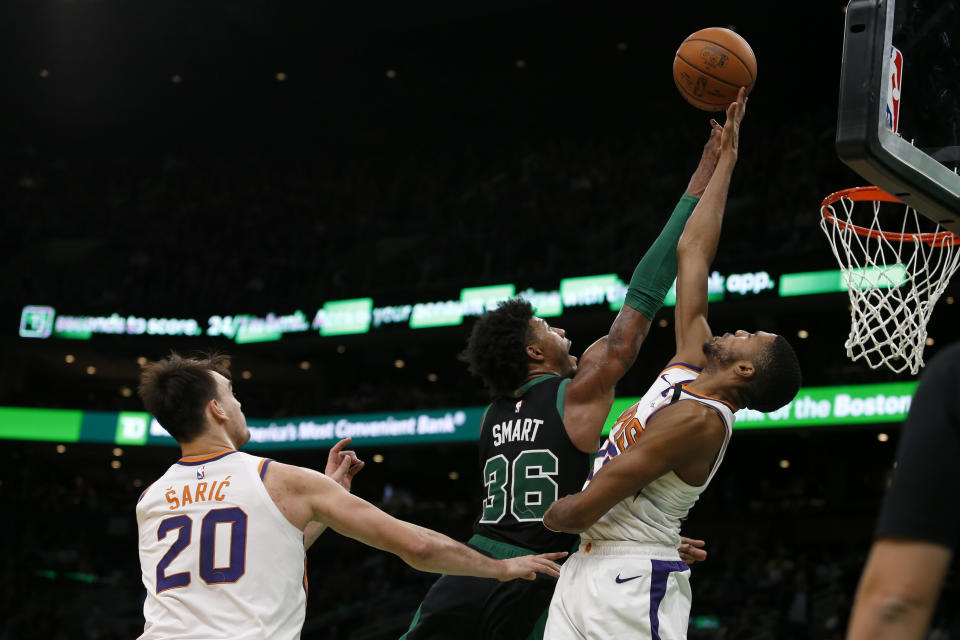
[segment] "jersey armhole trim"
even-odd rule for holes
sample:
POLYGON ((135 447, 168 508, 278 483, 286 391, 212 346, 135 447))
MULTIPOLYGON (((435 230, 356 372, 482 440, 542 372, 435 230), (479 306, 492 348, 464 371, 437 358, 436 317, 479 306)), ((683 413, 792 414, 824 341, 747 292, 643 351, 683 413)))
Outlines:
POLYGON ((137 501, 138 503, 142 501, 145 496, 154 483, 152 483, 149 485, 143 490, 139 497, 137 501))
POLYGON ((567 386, 571 380, 570 378, 565 378, 560 383, 558 387, 556 399, 556 408, 561 420, 564 418, 565 394, 567 386))
POLYGON ((266 472, 269 465, 273 460, 268 458, 263 458, 259 464, 258 469, 258 473, 260 477, 261 481, 263 481, 266 472))

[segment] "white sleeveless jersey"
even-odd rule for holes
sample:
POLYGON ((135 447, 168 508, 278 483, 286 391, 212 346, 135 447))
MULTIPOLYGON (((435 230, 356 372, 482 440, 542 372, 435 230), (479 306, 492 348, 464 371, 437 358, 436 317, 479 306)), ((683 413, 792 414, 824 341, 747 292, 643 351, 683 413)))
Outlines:
POLYGON ((581 535, 582 541, 597 540, 628 541, 677 548, 680 543, 680 524, 709 483, 723 459, 732 432, 735 408, 726 402, 698 394, 685 386, 699 377, 700 369, 683 363, 673 363, 660 373, 654 383, 640 401, 621 414, 595 458, 593 470, 586 482, 585 487, 605 463, 631 446, 642 434, 650 417, 658 411, 679 400, 693 400, 714 409, 722 420, 726 429, 725 438, 706 482, 700 486, 691 486, 684 482, 672 471, 654 480, 636 494, 619 502, 581 535))
POLYGON ((139 640, 194 639, 286 640, 299 638, 305 616, 306 597, 305 554, 302 532, 286 519, 268 493, 261 479, 271 461, 230 450, 207 456, 181 459, 142 494, 136 509, 142 578, 147 593, 144 605, 145 628, 139 640))

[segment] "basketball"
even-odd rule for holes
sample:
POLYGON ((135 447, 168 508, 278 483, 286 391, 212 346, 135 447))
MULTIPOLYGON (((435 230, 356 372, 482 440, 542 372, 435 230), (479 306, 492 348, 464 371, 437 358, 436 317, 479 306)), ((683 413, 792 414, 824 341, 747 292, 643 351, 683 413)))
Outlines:
POLYGON ((681 44, 675 55, 673 66, 673 74, 676 85, 683 97, 693 106, 706 111, 721 111, 736 99, 738 89, 743 86, 749 95, 756 80, 757 64, 753 50, 744 38, 729 29, 717 27, 711 27, 697 31, 686 38, 681 44))

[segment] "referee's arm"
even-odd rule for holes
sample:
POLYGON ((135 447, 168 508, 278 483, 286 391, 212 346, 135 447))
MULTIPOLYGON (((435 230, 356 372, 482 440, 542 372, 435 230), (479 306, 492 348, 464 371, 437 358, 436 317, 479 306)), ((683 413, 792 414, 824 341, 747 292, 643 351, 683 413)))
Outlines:
POLYGON ((847 640, 920 640, 925 637, 942 582, 952 556, 950 549, 934 543, 906 539, 886 538, 875 541, 868 558, 855 599, 847 640))

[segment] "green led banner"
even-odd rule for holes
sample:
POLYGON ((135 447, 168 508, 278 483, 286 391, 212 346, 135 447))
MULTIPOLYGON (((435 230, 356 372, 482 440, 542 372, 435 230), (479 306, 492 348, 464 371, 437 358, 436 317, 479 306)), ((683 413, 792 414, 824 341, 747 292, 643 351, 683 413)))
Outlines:
POLYGON ((71 410, 0 407, 0 438, 7 439, 37 440, 71 442, 79 441, 84 412, 71 410))
MULTIPOLYGON (((441 442, 468 442, 476 440, 485 406, 447 409, 276 419, 247 419, 252 441, 244 448, 252 450, 268 450, 290 448, 326 448, 344 437, 353 437, 355 446, 405 444, 425 444, 441 442)), ((766 414, 749 410, 738 411, 735 429, 755 429, 813 427, 901 422, 907 417, 917 382, 802 388, 793 402, 778 411, 766 414)), ((106 412, 0 407, 0 439, 69 442, 100 442, 127 446, 148 445, 175 445, 174 441, 149 414, 142 412, 106 412)), ((616 400, 604 428, 605 435, 618 416, 641 398, 627 397, 616 400)))
MULTIPOLYGON (((744 409, 737 412, 734 429, 759 429, 793 427, 813 427, 855 424, 870 424, 894 422, 902 422, 906 417, 918 383, 914 382, 802 388, 792 402, 775 412, 767 413, 744 409)), ((639 400, 639 397, 617 399, 604 427, 604 434, 608 433, 620 414, 639 400)))
POLYGON ((313 327, 319 329, 321 335, 330 336, 365 333, 369 331, 372 318, 373 301, 370 297, 352 300, 328 301, 317 314, 314 320, 313 327))
MULTIPOLYGON (((53 338, 87 340, 96 335, 163 336, 199 336, 222 337, 240 344, 281 340, 284 335, 315 331, 322 336, 358 335, 392 326, 406 326, 411 329, 458 326, 467 318, 477 316, 515 295, 530 301, 539 316, 546 318, 561 316, 566 309, 603 306, 617 312, 621 307, 628 287, 617 274, 562 278, 556 290, 538 291, 528 288, 520 291, 511 283, 461 289, 458 299, 430 301, 377 307, 371 298, 326 301, 314 314, 312 321, 301 309, 285 314, 268 313, 262 316, 243 314, 209 316, 205 323, 195 318, 155 317, 150 318, 116 313, 105 316, 69 315, 49 306, 27 305, 21 311, 19 334, 22 338, 39 339, 53 338)), ((726 274, 712 272, 707 283, 710 302, 730 302, 755 296, 786 297, 845 292, 847 279, 856 287, 895 287, 906 281, 906 271, 901 264, 885 268, 853 269, 846 276, 839 270, 773 275, 766 271, 726 274)), ((664 306, 676 305, 675 283, 667 293, 664 306)))
MULTIPOLYGON (((829 293, 844 292, 848 290, 847 281, 842 271, 826 271, 786 274, 780 277, 779 296, 784 297, 829 293)), ((864 289, 872 287, 887 288, 899 286, 907 280, 906 268, 898 263, 884 267, 856 268, 849 270, 848 277, 853 287, 864 289)))
MULTIPOLYGON (((450 442, 463 442, 475 440, 485 407, 293 418, 276 420, 248 419, 251 439, 244 450, 269 450, 291 448, 326 448, 346 437, 352 437, 354 446, 450 442)), ((105 443, 127 446, 152 445, 176 446, 175 440, 146 412, 104 412, 0 407, 0 439, 51 441, 66 443, 84 442, 105 443)))

